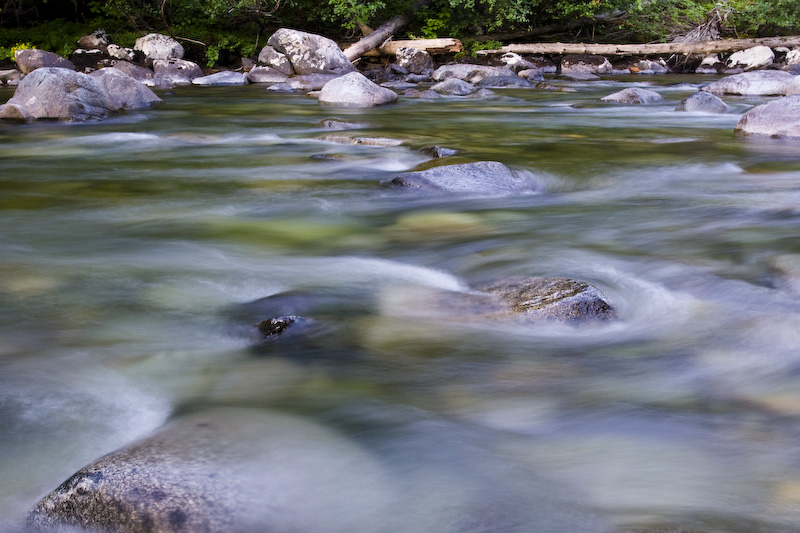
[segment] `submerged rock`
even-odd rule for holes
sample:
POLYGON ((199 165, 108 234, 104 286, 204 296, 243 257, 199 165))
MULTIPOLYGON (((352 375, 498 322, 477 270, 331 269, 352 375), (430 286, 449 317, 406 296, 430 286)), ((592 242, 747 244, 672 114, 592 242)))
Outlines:
POLYGON ((677 111, 714 113, 723 113, 727 111, 728 107, 720 98, 708 92, 700 91, 683 100, 675 109, 677 111))
POLYGON ((398 96, 394 91, 377 85, 358 72, 352 72, 335 79, 326 84, 321 90, 318 101, 322 104, 345 107, 371 107, 388 104, 397 100, 398 96))
POLYGON ((779 137, 800 138, 800 95, 790 95, 755 107, 746 112, 740 119, 735 128, 737 132, 748 135, 757 135, 779 137))
POLYGON ((478 287, 481 291, 497 296, 513 313, 536 319, 564 321, 607 320, 615 317, 615 311, 597 288, 585 282, 566 278, 532 277, 534 278, 512 278, 502 280, 478 287))
POLYGON ((43 531, 65 528, 137 533, 154 532, 208 532, 301 531, 305 533, 326 533, 332 531, 361 531, 365 522, 379 524, 389 502, 384 487, 389 487, 379 464, 361 448, 329 429, 294 416, 249 409, 219 409, 179 418, 151 436, 104 457, 77 472, 38 504, 28 517, 28 525, 32 530, 43 531))
POLYGON ((534 192, 540 189, 537 184, 501 163, 490 161, 481 162, 439 166, 420 171, 414 171, 401 174, 395 177, 390 183, 400 186, 426 190, 474 193, 500 194, 515 192, 534 192))
POLYGON ((634 87, 622 90, 602 98, 601 101, 608 102, 630 104, 651 104, 665 100, 659 93, 646 89, 634 87))
POLYGON ((449 78, 432 86, 430 90, 437 93, 454 95, 457 96, 465 96, 474 93, 477 89, 472 83, 456 78, 449 78))
POLYGON ((249 83, 247 75, 232 71, 222 71, 212 74, 192 79, 192 84, 203 86, 239 86, 246 85, 249 83))

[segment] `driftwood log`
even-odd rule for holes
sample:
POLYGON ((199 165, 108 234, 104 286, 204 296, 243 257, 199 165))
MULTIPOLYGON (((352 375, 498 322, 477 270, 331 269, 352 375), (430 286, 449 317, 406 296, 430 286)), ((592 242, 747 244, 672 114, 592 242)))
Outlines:
POLYGON ((738 51, 761 45, 772 47, 786 46, 784 47, 800 46, 800 36, 790 36, 786 37, 777 37, 746 39, 728 39, 698 42, 681 42, 642 44, 603 44, 559 43, 511 44, 493 50, 483 50, 476 53, 483 55, 491 55, 512 52, 520 54, 554 54, 558 55, 577 54, 622 56, 683 54, 684 55, 704 55, 716 53, 738 51))
MULTIPOLYGON (((402 47, 410 47, 425 51, 431 54, 443 54, 460 52, 463 48, 462 42, 454 38, 438 38, 434 39, 392 40, 386 41, 380 46, 370 49, 361 55, 366 56, 391 55, 396 55, 398 49, 402 47)), ((344 54, 350 58, 348 51, 352 45, 343 44, 339 46, 344 49, 344 54)))

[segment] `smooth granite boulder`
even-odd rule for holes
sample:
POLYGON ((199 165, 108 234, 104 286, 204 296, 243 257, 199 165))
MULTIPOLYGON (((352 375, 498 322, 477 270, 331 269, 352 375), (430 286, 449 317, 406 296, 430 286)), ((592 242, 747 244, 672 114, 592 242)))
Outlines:
POLYGON ((734 129, 739 133, 747 135, 754 135, 778 137, 800 138, 800 95, 789 95, 755 107, 744 113, 734 129))
POLYGON ((707 85, 703 90, 716 94, 725 94, 753 96, 785 95, 788 86, 794 78, 792 74, 783 71, 771 70, 764 70, 731 75, 707 85))
POLYGON ((205 76, 202 76, 192 79, 192 84, 202 86, 238 86, 247 85, 249 82, 247 76, 244 74, 232 71, 223 71, 205 76))
POLYGON ((89 76, 99 81, 105 89, 115 106, 125 109, 136 109, 147 108, 154 104, 162 101, 152 90, 139 81, 117 69, 113 68, 105 68, 90 73, 89 76))
POLYGON ((629 104, 650 104, 663 101, 665 99, 658 93, 651 90, 634 87, 622 90, 602 98, 601 101, 605 102, 629 104))
POLYGON ((333 40, 317 35, 296 30, 281 28, 274 33, 268 40, 268 44, 276 51, 285 55, 297 74, 333 73, 342 74, 354 71, 356 69, 333 40))
POLYGON ((677 111, 715 113, 725 113, 729 107, 718 97, 708 92, 703 91, 699 91, 685 99, 674 109, 677 111))
POLYGON ((352 72, 334 79, 323 86, 319 95, 319 103, 327 105, 345 107, 371 107, 388 104, 397 100, 398 96, 394 91, 379 86, 358 72, 352 72))
POLYGON ((494 76, 515 76, 514 70, 504 67, 499 67, 469 64, 448 64, 440 67, 433 72, 432 77, 433 81, 443 81, 452 78, 457 78, 472 83, 476 83, 486 78, 494 76))
POLYGON ((134 50, 141 51, 147 60, 151 61, 158 60, 181 59, 184 57, 185 51, 182 45, 174 39, 165 35, 152 33, 139 38, 135 41, 134 50))
POLYGON ((28 74, 39 68, 50 67, 54 67, 75 70, 75 65, 69 60, 49 51, 34 49, 26 49, 15 52, 15 60, 20 71, 24 74, 28 74))

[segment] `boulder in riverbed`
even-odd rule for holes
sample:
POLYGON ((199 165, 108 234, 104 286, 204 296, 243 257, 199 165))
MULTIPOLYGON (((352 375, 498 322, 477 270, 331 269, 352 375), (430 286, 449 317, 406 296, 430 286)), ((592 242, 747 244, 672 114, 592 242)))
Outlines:
POLYGON ((474 93, 477 89, 473 84, 458 78, 449 78, 432 86, 429 90, 442 94, 447 94, 457 96, 465 96, 474 93))
POLYGON ((631 87, 617 92, 602 98, 601 101, 606 102, 629 104, 650 104, 659 102, 664 100, 660 94, 652 90, 635 87, 631 87))
POLYGON ((746 112, 740 119, 735 128, 736 132, 748 135, 756 135, 777 137, 800 138, 800 95, 789 95, 755 107, 746 112))
POLYGON ((331 73, 342 74, 354 71, 354 67, 335 42, 322 36, 291 29, 280 28, 268 40, 268 45, 272 46, 274 50, 285 55, 297 74, 331 73))
POLYGON ((273 67, 265 66, 256 66, 247 73, 247 78, 250 83, 281 83, 286 82, 289 78, 285 73, 273 67))
POLYGON ((261 50, 258 57, 258 64, 262 66, 273 68, 287 76, 291 76, 295 74, 293 66, 285 54, 279 52, 269 45, 265 45, 261 50))
POLYGON ((195 63, 187 60, 177 59, 156 59, 153 63, 155 78, 170 82, 175 85, 191 85, 193 79, 201 77, 203 74, 202 69, 195 63))
POLYGON ((113 64, 113 67, 121 71, 131 77, 146 84, 151 83, 155 75, 153 71, 135 64, 128 61, 118 61, 113 64))
POLYGON ((438 166, 420 171, 406 172, 395 177, 390 183, 398 186, 433 191, 445 191, 467 193, 503 194, 518 192, 534 192, 539 190, 540 186, 533 180, 501 163, 492 161, 438 166))
POLYGON ((396 64, 401 67, 405 68, 410 73, 419 75, 425 73, 429 73, 433 71, 434 63, 429 53, 425 51, 410 47, 402 47, 397 50, 396 57, 396 64))
POLYGON ((721 79, 706 86, 703 90, 716 94, 726 94, 750 96, 764 96, 785 95, 788 86, 795 77, 790 73, 776 70, 763 70, 732 75, 721 79))
POLYGON ((105 89, 111 99, 118 108, 127 109, 135 109, 146 108, 154 104, 162 101, 154 92, 142 83, 124 73, 120 70, 113 68, 103 68, 88 75, 100 82, 105 89))
POLYGON ((493 76, 484 79, 477 83, 477 86, 483 88, 485 87, 490 88, 529 88, 533 86, 531 82, 519 76, 493 76))
POLYGON ((119 103, 110 98, 103 85, 92 77, 64 68, 42 67, 27 75, 20 83, 14 95, 7 103, 17 105, 27 115, 35 119, 46 119, 72 121, 81 121, 104 118, 122 108, 119 103))
POLYGON ((674 109, 677 111, 696 112, 715 113, 725 113, 728 107, 720 98, 706 91, 699 91, 685 99, 674 109))
POLYGON ((202 86, 239 86, 246 85, 249 83, 246 75, 232 71, 222 71, 210 75, 202 76, 192 79, 192 84, 202 86))
POLYGON ((33 49, 27 49, 15 51, 15 60, 20 71, 24 74, 28 74, 39 68, 48 67, 54 67, 75 70, 74 64, 70 61, 54 53, 43 50, 33 49))
POLYGON ((774 53, 770 47, 762 45, 735 52, 727 59, 727 66, 730 68, 742 68, 746 71, 761 69, 766 67, 772 64, 775 57, 774 53))
POLYGON ((469 64, 448 64, 440 67, 433 72, 432 77, 433 81, 443 81, 452 78, 457 78, 472 83, 476 83, 486 78, 494 76, 513 76, 516 74, 511 69, 503 67, 499 67, 469 64))
POLYGON ((326 83, 321 90, 318 101, 322 104, 345 107, 371 107, 393 103, 398 97, 394 91, 379 86, 368 79, 362 73, 352 72, 326 83))
POLYGON ((606 75, 611 73, 613 68, 608 59, 602 56, 592 55, 567 55, 561 60, 560 71, 562 75, 567 76, 579 73, 587 73, 597 75, 606 75))
POLYGON ((136 39, 134 46, 134 50, 141 51, 149 62, 159 60, 182 59, 185 53, 183 46, 176 40, 168 36, 156 33, 152 33, 136 39))

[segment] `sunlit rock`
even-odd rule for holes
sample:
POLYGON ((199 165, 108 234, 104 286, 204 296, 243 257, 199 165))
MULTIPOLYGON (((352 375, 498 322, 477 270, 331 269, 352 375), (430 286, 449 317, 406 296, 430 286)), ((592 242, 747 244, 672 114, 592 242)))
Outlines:
POLYGON ((755 107, 745 113, 738 122, 735 128, 737 132, 748 135, 757 135, 779 137, 800 138, 800 95, 790 95, 755 107))
POLYGON ((704 90, 716 94, 727 94, 753 96, 786 95, 786 89, 795 76, 787 72, 774 70, 765 70, 731 75, 707 85, 704 90))
POLYGON ((424 170, 404 173, 397 176, 391 181, 393 185, 410 188, 433 191, 443 191, 469 193, 504 194, 515 192, 533 192, 540 189, 539 185, 533 180, 501 163, 492 161, 484 161, 464 164, 438 166, 424 170))
POLYGON ((268 45, 272 46, 277 52, 284 54, 291 64, 297 74, 331 73, 342 74, 356 70, 335 42, 322 36, 291 29, 281 28, 274 33, 268 40, 268 45))
POLYGON ((262 66, 273 68, 287 76, 291 76, 295 74, 294 68, 285 54, 279 52, 269 45, 265 45, 261 50, 258 57, 258 64, 262 66))
POLYGON ((97 80, 102 84, 109 96, 117 107, 125 109, 135 109, 146 108, 154 104, 162 101, 152 90, 139 81, 124 73, 120 70, 113 68, 105 68, 90 73, 89 76, 97 80))
POLYGON ((675 109, 677 111, 715 113, 723 113, 727 111, 728 107, 720 98, 708 92, 700 91, 684 99, 675 109))
POLYGON ((359 446, 329 429, 294 416, 247 409, 219 409, 188 416, 174 421, 153 435, 102 458, 79 471, 41 501, 29 515, 28 524, 34 530, 49 530, 59 527, 125 532, 164 531, 223 531, 233 533, 255 531, 301 531, 305 533, 326 533, 332 531, 363 531, 363 523, 375 524, 380 531, 381 518, 387 511, 389 484, 379 464, 359 446))
POLYGON ((405 68, 410 73, 419 75, 425 73, 429 73, 433 70, 434 64, 432 58, 428 52, 411 47, 402 47, 397 50, 396 57, 396 64, 401 67, 405 68))
POLYGON ((757 46, 751 48, 733 53, 727 60, 727 66, 730 68, 742 68, 746 71, 764 68, 772 64, 775 57, 775 55, 771 48, 767 46, 757 46))
POLYGON ((358 72, 352 72, 335 79, 326 84, 321 90, 318 101, 322 104, 345 107, 372 107, 391 103, 398 99, 397 93, 391 90, 377 85, 358 72))
POLYGON ((141 51, 147 60, 151 61, 160 60, 181 59, 184 57, 185 51, 182 45, 174 39, 165 35, 152 33, 139 38, 135 41, 134 50, 141 51))
POLYGON ((135 51, 130 48, 124 48, 118 45, 114 44, 110 44, 106 47, 106 51, 110 58, 126 61, 133 61, 135 58, 135 51))
POLYGON ((635 87, 631 87, 617 92, 602 98, 601 101, 606 102, 629 104, 651 104, 663 101, 664 99, 660 94, 652 90, 635 87))
POLYGON ((20 71, 24 74, 28 74, 39 68, 48 67, 54 67, 75 70, 74 64, 69 60, 49 51, 34 49, 26 49, 24 50, 19 50, 15 52, 15 60, 20 71))

